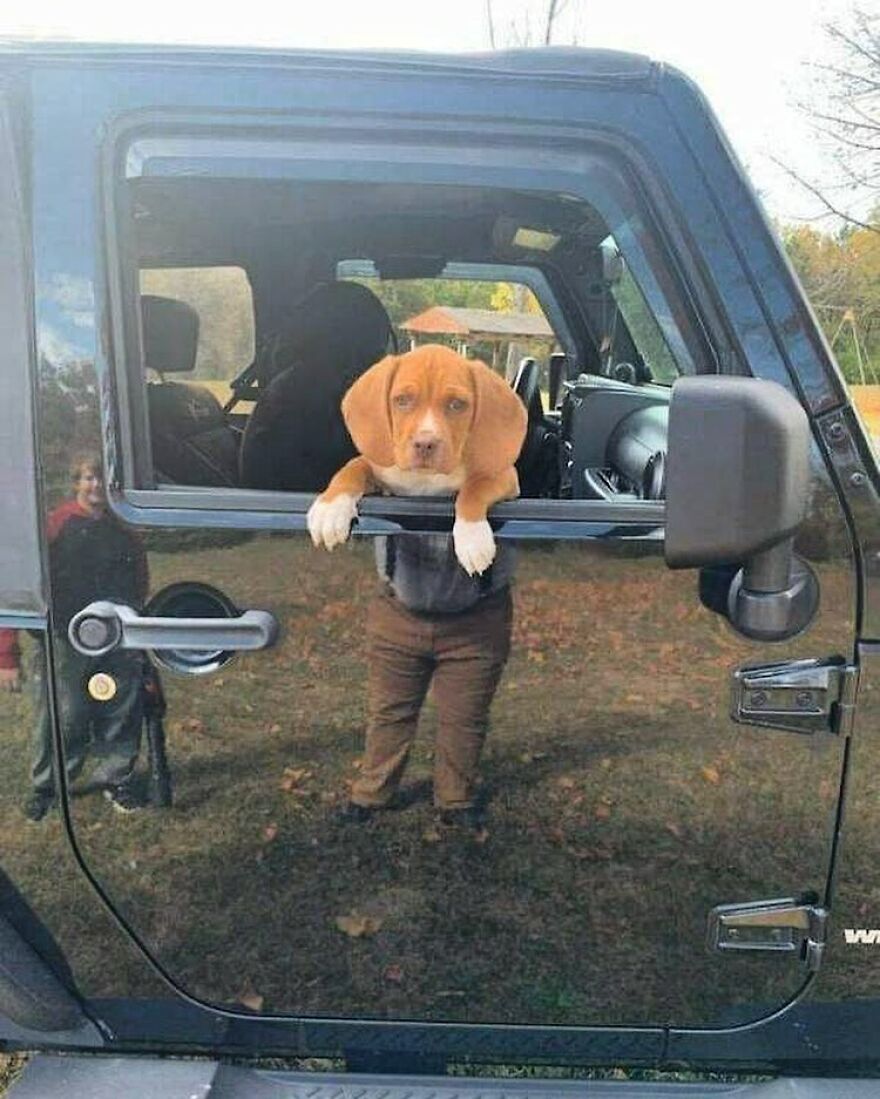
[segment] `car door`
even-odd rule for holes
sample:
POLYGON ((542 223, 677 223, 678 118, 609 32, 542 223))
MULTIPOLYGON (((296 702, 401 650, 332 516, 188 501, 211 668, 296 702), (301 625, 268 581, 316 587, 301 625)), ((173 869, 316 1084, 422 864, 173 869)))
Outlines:
MULTIPOLYGON (((57 689, 72 702, 89 696, 87 762, 114 760, 112 709, 127 698, 128 755, 143 783, 170 767, 174 804, 119 815, 78 774, 67 775, 71 836, 91 878, 132 937, 176 989, 225 1018, 256 1015, 278 1021, 277 1047, 350 1048, 387 1041, 377 1021, 407 1021, 408 1048, 477 1053, 504 1048, 497 1026, 532 1025, 515 1039, 522 1054, 607 1042, 657 1052, 665 1027, 721 1028, 765 1019, 799 995, 820 962, 847 725, 856 604, 850 533, 820 446, 814 444, 809 509, 796 548, 818 578, 822 604, 805 633, 770 646, 734 634, 693 570, 671 571, 663 561, 663 503, 645 499, 517 500, 498 509, 496 536, 517 549, 511 655, 496 695, 482 765, 489 810, 485 830, 452 835, 436 822, 428 796, 437 716, 430 701, 410 764, 407 807, 357 828, 340 822, 339 811, 358 772, 366 714, 366 619, 375 584, 375 537, 449 529, 449 505, 389 499, 365 502, 353 540, 331 556, 314 549, 304 528, 310 494, 254 492, 244 485, 159 483, 152 465, 140 272, 164 265, 193 269, 240 265, 252 283, 255 332, 268 331, 288 305, 277 271, 308 284, 308 248, 284 254, 294 185, 314 184, 304 223, 314 238, 333 229, 315 213, 322 191, 343 183, 353 189, 407 184, 409 202, 442 185, 474 189, 483 205, 511 190, 597 210, 640 287, 643 328, 605 293, 605 303, 645 357, 645 330, 658 331, 677 373, 756 374, 796 391, 811 415, 842 400, 820 367, 794 374, 771 302, 752 281, 689 146, 669 125, 677 107, 646 91, 652 73, 634 60, 626 78, 508 76, 498 105, 486 108, 484 76, 465 65, 453 76, 422 70, 417 123, 397 117, 415 104, 413 74, 368 68, 354 78, 340 62, 329 78, 302 66, 192 72, 78 70, 88 108, 73 116, 63 95, 65 68, 45 74, 36 105, 36 160, 48 174, 82 146, 102 153, 102 180, 77 169, 60 202, 36 179, 38 322, 46 379, 62 365, 79 381, 75 447, 101 453, 119 562, 146 554, 152 616, 129 594, 129 618, 86 614, 88 662, 55 666, 57 689), (805 657, 831 663, 801 713, 765 720, 759 690, 731 677, 744 666, 778 664, 771 688, 790 698, 789 665, 805 657), (95 294, 97 316, 75 307, 68 288, 95 294)), ((596 286, 574 260, 556 297, 572 324, 601 335, 596 286)), ((124 604, 120 574, 104 571, 88 600, 124 604)), ((75 611, 56 582, 52 595, 61 646, 75 611)), ((589 373, 568 378, 573 402, 590 389, 589 373)), ((733 171, 721 148, 698 134, 724 173, 733 171)), ((81 568, 94 580, 100 571, 85 554, 81 568)), ((692 135, 704 116, 690 103, 692 135)), ((52 454, 55 473, 74 456, 52 454)), ((669 403, 658 376, 656 404, 669 403)))

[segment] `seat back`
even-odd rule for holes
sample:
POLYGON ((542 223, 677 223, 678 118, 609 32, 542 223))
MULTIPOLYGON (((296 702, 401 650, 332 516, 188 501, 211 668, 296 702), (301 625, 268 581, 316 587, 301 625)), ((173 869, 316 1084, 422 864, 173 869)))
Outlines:
POLYGON ((393 331, 388 315, 378 298, 360 283, 340 282, 320 285, 293 309, 289 324, 276 338, 273 353, 264 366, 261 377, 261 395, 245 429, 241 452, 241 483, 251 488, 309 492, 322 490, 335 472, 356 453, 342 418, 340 406, 343 395, 357 377, 387 353, 393 331))
POLYGON ((185 373, 194 370, 198 343, 199 319, 194 309, 182 301, 153 295, 141 295, 145 366, 159 374, 162 381, 147 383, 147 394, 154 468, 157 479, 187 485, 234 486, 238 484, 239 443, 237 434, 227 422, 219 401, 207 388, 196 384, 164 381, 167 373, 185 373))

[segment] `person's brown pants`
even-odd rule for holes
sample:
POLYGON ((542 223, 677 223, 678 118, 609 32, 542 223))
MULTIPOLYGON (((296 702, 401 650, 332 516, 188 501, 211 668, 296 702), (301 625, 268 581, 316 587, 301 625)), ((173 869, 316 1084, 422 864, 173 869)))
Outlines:
POLYGON ((389 594, 380 594, 369 606, 367 625, 368 697, 369 721, 361 769, 351 791, 351 801, 365 807, 382 807, 391 800, 403 773, 416 732, 419 713, 431 682, 439 716, 434 761, 434 804, 442 808, 467 808, 474 804, 480 754, 487 730, 489 709, 509 653, 513 606, 509 588, 482 599, 473 609, 457 614, 416 614, 407 610, 389 594))

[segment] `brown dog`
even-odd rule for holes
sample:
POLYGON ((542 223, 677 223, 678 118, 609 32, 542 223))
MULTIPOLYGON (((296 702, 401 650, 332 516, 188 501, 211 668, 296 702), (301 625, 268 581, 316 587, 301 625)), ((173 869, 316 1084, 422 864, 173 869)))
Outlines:
POLYGON ((375 490, 408 495, 456 495, 453 540, 457 559, 469 575, 485 572, 495 557, 495 542, 487 517, 488 508, 501 500, 515 498, 520 490, 514 465, 523 443, 527 425, 526 408, 505 381, 482 362, 465 359, 445 346, 427 345, 400 356, 388 356, 365 372, 348 390, 342 402, 342 412, 350 434, 360 454, 341 468, 309 509, 307 524, 314 543, 330 549, 347 540, 360 497, 375 490))

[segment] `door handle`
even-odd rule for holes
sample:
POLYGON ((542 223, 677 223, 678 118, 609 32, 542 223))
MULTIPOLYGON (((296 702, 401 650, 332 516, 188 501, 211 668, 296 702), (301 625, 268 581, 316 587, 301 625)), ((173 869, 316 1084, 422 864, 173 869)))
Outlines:
POLYGON ((108 601, 96 601, 83 608, 70 620, 68 635, 72 647, 82 655, 101 656, 117 648, 133 650, 254 651, 271 647, 279 636, 278 622, 272 613, 264 610, 249 610, 230 618, 153 617, 140 615, 129 606, 108 601))

